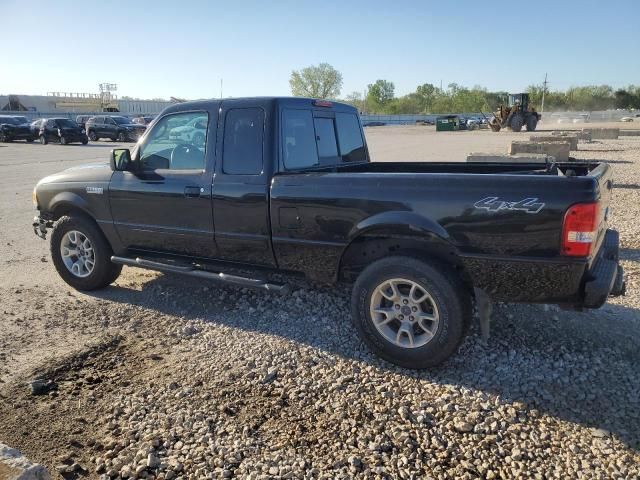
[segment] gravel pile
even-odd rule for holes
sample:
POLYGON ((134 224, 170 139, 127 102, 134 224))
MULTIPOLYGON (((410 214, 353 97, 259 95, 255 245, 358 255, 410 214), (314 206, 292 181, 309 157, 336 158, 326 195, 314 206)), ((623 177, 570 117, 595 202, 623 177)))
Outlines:
MULTIPOLYGON (((613 226, 621 232, 623 261, 629 277, 629 293, 595 312, 575 313, 544 306, 498 305, 494 310, 491 340, 484 346, 475 323, 456 356, 440 368, 422 372, 399 369, 373 356, 357 337, 350 323, 348 288, 331 290, 300 283, 292 295, 283 297, 128 269, 116 286, 95 296, 55 295, 45 289, 24 289, 3 307, 7 328, 37 328, 39 318, 57 332, 75 328, 96 341, 65 359, 52 359, 31 377, 0 384, 0 438, 64 477, 190 479, 213 478, 459 478, 463 479, 524 478, 640 478, 640 352, 640 300, 638 296, 640 139, 579 145, 578 157, 612 161, 617 185, 612 208, 613 226), (50 387, 36 396, 31 391, 34 379, 50 387)), ((0 335, 9 360, 21 353, 0 335)), ((45 341, 47 328, 31 344, 45 341)))

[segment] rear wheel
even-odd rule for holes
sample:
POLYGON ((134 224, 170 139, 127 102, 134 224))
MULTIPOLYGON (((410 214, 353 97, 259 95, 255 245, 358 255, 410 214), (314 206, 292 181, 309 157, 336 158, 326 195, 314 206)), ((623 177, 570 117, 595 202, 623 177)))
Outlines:
POLYGON ((117 140, 120 142, 126 142, 126 134, 124 132, 120 132, 117 137, 117 140))
POLYGON ((40 135, 39 140, 42 145, 46 145, 48 143, 47 139, 45 135, 40 135))
POLYGON ((387 257, 373 263, 362 272, 354 285, 352 297, 352 314, 354 323, 362 338, 376 354, 393 363, 408 368, 425 368, 437 365, 447 359, 457 348, 463 336, 465 324, 471 317, 470 294, 455 272, 447 267, 421 261, 408 257, 387 257))
POLYGON ((538 120, 536 115, 532 115, 527 118, 526 127, 527 131, 535 131, 536 129, 538 120))
POLYGON ((113 253, 111 248, 103 234, 92 220, 83 216, 72 215, 63 217, 57 221, 52 233, 50 244, 52 259, 56 269, 64 281, 71 286, 79 290, 93 290, 105 287, 114 281, 120 274, 122 266, 113 264, 110 259, 113 253))
POLYGON ((60 144, 63 145, 67 145, 68 142, 67 141, 66 137, 62 136, 60 138, 60 144))
POLYGON ((515 114, 511 119, 510 126, 512 131, 515 132, 519 132, 521 131, 524 124, 524 119, 522 115, 520 114, 515 114))
POLYGON ((89 140, 94 141, 98 141, 99 139, 94 131, 90 131, 88 135, 89 140))

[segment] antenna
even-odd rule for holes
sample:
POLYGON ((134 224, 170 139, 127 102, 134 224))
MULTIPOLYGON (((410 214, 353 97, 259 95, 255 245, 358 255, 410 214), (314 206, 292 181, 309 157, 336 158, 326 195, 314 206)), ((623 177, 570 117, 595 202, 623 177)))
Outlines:
POLYGON ((220 82, 220 97, 222 100, 223 96, 223 80, 221 77, 220 82))

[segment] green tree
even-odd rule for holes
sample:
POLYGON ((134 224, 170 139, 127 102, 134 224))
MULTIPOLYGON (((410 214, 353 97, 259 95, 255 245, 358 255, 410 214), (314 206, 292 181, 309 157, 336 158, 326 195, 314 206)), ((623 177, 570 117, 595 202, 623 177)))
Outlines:
POLYGON ((429 83, 425 83, 425 84, 418 86, 415 93, 420 98, 420 102, 421 112, 428 113, 432 111, 434 101, 438 93, 438 89, 434 85, 429 83))
POLYGON ((338 98, 342 87, 342 74, 327 63, 321 63, 316 66, 310 66, 298 71, 292 71, 289 81, 292 95, 324 99, 329 98, 338 98))
POLYGON ((395 86, 392 82, 385 80, 378 80, 373 84, 368 84, 367 103, 367 108, 376 111, 384 110, 384 108, 394 97, 395 86))

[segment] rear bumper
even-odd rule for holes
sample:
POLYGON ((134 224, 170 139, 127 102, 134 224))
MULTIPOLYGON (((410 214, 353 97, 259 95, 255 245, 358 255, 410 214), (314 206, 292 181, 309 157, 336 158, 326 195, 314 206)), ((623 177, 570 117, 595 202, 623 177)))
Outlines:
POLYGON ((483 290, 495 301, 531 303, 557 304, 570 309, 598 308, 606 302, 608 296, 624 295, 625 289, 624 272, 618 262, 619 236, 616 231, 608 230, 594 260, 590 263, 587 258, 567 257, 542 258, 508 257, 485 255, 462 255, 462 262, 474 286, 483 290))
POLYGON ((585 280, 583 290, 583 300, 581 306, 585 308, 599 308, 604 304, 609 296, 619 296, 625 294, 626 286, 623 269, 619 262, 619 236, 618 232, 611 230, 607 230, 605 238, 595 261, 585 275, 585 280))

